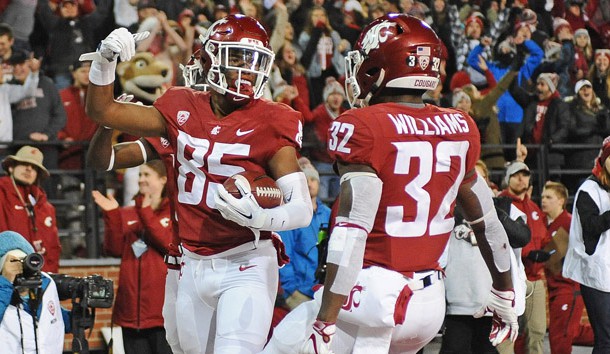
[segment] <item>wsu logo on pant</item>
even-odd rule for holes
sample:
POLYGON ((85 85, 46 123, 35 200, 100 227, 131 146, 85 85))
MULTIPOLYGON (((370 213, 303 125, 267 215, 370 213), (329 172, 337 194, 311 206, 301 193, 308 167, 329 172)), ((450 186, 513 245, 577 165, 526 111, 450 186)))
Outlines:
POLYGON ((364 288, 360 285, 356 284, 352 289, 348 297, 342 307, 343 310, 351 312, 352 308, 356 308, 359 307, 361 298, 361 294, 364 288))

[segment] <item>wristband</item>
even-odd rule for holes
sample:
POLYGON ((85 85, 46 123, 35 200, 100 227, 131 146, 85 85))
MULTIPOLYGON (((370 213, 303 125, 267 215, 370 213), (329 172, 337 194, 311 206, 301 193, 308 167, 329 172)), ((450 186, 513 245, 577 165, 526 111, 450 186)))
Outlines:
POLYGON ((106 63, 101 63, 97 61, 92 61, 89 74, 89 78, 90 82, 96 85, 100 86, 104 86, 112 84, 115 80, 115 75, 117 60, 113 60, 112 62, 106 63))
POLYGON ((108 169, 107 167, 106 171, 111 171, 113 168, 114 167, 115 155, 114 147, 111 147, 111 154, 108 169))
POLYGON ((146 150, 141 140, 136 140, 136 142, 139 146, 141 151, 144 163, 148 162, 147 161, 147 155, 146 150))

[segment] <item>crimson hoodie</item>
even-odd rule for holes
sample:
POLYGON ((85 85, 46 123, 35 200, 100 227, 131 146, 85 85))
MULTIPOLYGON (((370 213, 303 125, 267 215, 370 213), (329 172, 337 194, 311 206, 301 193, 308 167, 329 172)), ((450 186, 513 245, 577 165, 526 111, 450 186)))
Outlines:
POLYGON ((172 223, 170 217, 170 203, 166 197, 157 210, 153 210, 150 206, 141 208, 142 196, 137 196, 136 201, 136 206, 117 208, 104 213, 105 228, 104 247, 105 252, 110 256, 121 257, 119 283, 113 313, 113 321, 120 326, 135 329, 145 329, 163 326, 162 308, 164 300, 164 287, 167 270, 163 257, 172 238, 172 223), (147 244, 147 250, 137 259, 131 245, 140 238, 147 244))
POLYGON ((19 233, 34 247, 35 251, 43 254, 44 260, 42 271, 57 273, 59 269, 59 261, 61 250, 57 226, 55 207, 48 202, 46 194, 43 189, 35 185, 29 186, 17 186, 22 197, 22 202, 10 176, 0 177, 0 230, 11 230, 19 233), (33 218, 29 215, 27 206, 23 203, 32 204, 33 218))

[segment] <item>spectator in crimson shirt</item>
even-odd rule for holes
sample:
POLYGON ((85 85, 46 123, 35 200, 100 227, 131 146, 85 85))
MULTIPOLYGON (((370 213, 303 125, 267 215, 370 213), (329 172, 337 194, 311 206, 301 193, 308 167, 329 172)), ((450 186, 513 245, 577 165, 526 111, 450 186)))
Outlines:
POLYGON ((333 161, 327 151, 328 131, 334 121, 339 115, 345 111, 343 104, 346 98, 344 89, 342 85, 332 77, 328 77, 323 92, 323 98, 324 102, 316 107, 312 112, 312 119, 309 123, 313 124, 314 137, 308 136, 313 146, 310 155, 312 162, 315 167, 322 175, 320 178, 320 189, 318 195, 320 199, 331 199, 336 197, 339 193, 339 178, 334 172, 332 165, 333 161))
POLYGON ((49 173, 43 164, 44 156, 40 150, 31 146, 22 146, 15 155, 10 155, 2 161, 2 167, 8 175, 0 178, 0 230, 11 230, 19 233, 30 242, 36 252, 42 254, 45 260, 42 271, 57 273, 59 268, 59 261, 61 250, 56 219, 56 212, 54 206, 49 203, 45 191, 40 186, 40 180, 49 177, 49 173))
POLYGON ((562 183, 547 181, 544 187, 541 198, 541 208, 545 215, 545 220, 548 228, 547 237, 548 244, 537 256, 540 262, 545 262, 545 275, 549 297, 549 340, 552 354, 572 354, 572 344, 592 346, 594 342, 594 334, 590 323, 581 323, 581 319, 585 306, 580 291, 580 285, 571 279, 563 277, 562 270, 563 259, 567 248, 568 238, 572 216, 565 208, 568 200, 568 190, 562 183), (551 250, 557 254, 551 259, 551 250))
POLYGON ((105 224, 104 249, 109 256, 121 257, 119 282, 113 315, 113 322, 122 327, 125 353, 160 354, 172 354, 166 339, 162 309, 164 301, 164 285, 167 269, 163 257, 172 238, 172 225, 169 199, 166 194, 167 173, 164 164, 161 160, 153 160, 140 166, 139 179, 139 192, 135 198, 135 206, 121 207, 111 194, 106 197, 97 191, 93 191, 93 199, 103 211, 105 224))
MULTIPOLYGON (((86 116, 85 105, 85 100, 88 84, 89 86, 89 75, 90 63, 77 61, 71 67, 73 82, 72 86, 60 91, 60 95, 66 112, 67 118, 65 127, 58 132, 58 139, 67 142, 90 141, 99 125, 86 116)), ((82 169, 84 158, 84 147, 81 145, 68 145, 61 150, 59 158, 59 167, 62 169, 82 169)))

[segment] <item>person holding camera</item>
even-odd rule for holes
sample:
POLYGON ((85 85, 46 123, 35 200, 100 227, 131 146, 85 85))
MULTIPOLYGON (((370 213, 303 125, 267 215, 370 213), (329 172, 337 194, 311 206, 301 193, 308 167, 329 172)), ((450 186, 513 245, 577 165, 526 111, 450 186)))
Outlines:
POLYGON ((118 289, 113 314, 113 321, 122 327, 123 340, 125 353, 152 354, 171 354, 172 352, 166 338, 162 309, 164 301, 164 287, 158 285, 165 283, 167 270, 163 257, 168 251, 168 246, 172 237, 172 226, 169 200, 166 194, 167 173, 162 160, 152 160, 140 166, 139 179, 139 192, 135 197, 135 206, 119 208, 119 204, 111 194, 106 197, 97 191, 93 191, 93 198, 104 212, 105 230, 104 249, 109 256, 121 256, 121 264, 118 289))
POLYGON ((25 270, 33 268, 37 269, 42 258, 33 258, 38 262, 24 268, 24 261, 28 255, 34 254, 34 249, 26 239, 17 232, 9 231, 0 232, 0 265, 1 269, 0 284, 0 341, 3 353, 59 353, 63 351, 65 324, 69 323, 67 312, 61 309, 57 289, 54 281, 49 275, 43 272, 28 275, 25 270), (40 280, 40 284, 33 286, 27 285, 32 277, 40 280))

